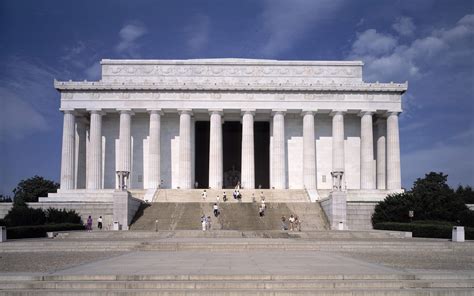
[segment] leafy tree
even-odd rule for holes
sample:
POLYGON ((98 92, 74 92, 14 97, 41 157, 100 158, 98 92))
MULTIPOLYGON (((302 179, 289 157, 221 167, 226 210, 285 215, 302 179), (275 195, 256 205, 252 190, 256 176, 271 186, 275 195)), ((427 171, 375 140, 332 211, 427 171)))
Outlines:
POLYGON ((390 195, 376 206, 372 219, 373 224, 381 222, 411 222, 407 211, 414 210, 414 220, 450 221, 456 223, 463 223, 467 226, 472 225, 473 215, 466 206, 462 197, 449 187, 447 183, 447 175, 440 173, 430 172, 423 178, 419 178, 415 181, 411 191, 399 194, 390 195))
POLYGON ((44 211, 41 209, 35 209, 28 207, 26 203, 20 198, 14 200, 13 206, 3 220, 6 226, 10 227, 14 226, 35 225, 43 225, 46 221, 46 217, 44 211))
POLYGON ((46 197, 48 193, 56 192, 59 187, 59 183, 49 180, 43 178, 43 177, 37 176, 21 181, 13 191, 15 200, 18 198, 23 200, 25 202, 37 202, 39 197, 46 197))
POLYGON ((473 187, 468 186, 464 187, 460 185, 459 185, 456 191, 456 194, 461 197, 462 200, 467 204, 474 204, 474 192, 472 188, 473 187))

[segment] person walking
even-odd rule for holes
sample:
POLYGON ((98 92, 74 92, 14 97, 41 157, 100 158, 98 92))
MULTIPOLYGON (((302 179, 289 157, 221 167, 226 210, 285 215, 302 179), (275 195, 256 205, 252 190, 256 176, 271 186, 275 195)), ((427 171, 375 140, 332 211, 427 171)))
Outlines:
POLYGON ((98 229, 101 230, 102 230, 103 224, 102 226, 103 222, 102 216, 100 216, 97 221, 98 221, 98 229))
POLYGON ((93 221, 91 216, 88 216, 87 222, 87 226, 86 227, 89 232, 92 231, 92 225, 93 221))
POLYGON ((206 231, 207 227, 207 221, 206 221, 207 219, 204 214, 202 217, 201 215, 201 221, 202 231, 206 231))
POLYGON ((219 214, 219 210, 218 205, 216 202, 213 206, 213 210, 215 218, 216 216, 217 218, 219 214))
POLYGON ((211 228, 211 218, 209 215, 206 220, 206 226, 207 230, 210 230, 211 228))
POLYGON ((205 189, 204 189, 201 195, 203 200, 204 201, 205 201, 207 197, 207 193, 205 189))
POLYGON ((294 231, 294 229, 295 217, 292 215, 291 214, 289 220, 288 218, 290 225, 290 231, 294 231))
POLYGON ((223 201, 226 202, 227 200, 227 196, 225 190, 223 193, 223 201))
POLYGON ((288 229, 287 226, 286 222, 286 218, 287 217, 283 216, 281 218, 281 224, 282 230, 286 230, 288 229))

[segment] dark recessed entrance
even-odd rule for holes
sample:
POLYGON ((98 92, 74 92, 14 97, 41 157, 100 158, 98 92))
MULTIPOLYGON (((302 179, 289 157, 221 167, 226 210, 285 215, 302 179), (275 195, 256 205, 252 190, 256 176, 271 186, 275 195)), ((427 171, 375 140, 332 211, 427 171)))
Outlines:
POLYGON ((261 184, 261 188, 270 188, 270 177, 269 172, 270 168, 269 165, 270 161, 269 157, 270 149, 270 126, 269 122, 254 122, 254 140, 255 162, 255 185, 257 189, 261 184))
POLYGON ((196 121, 195 124, 195 180, 198 184, 198 188, 209 188, 209 155, 210 125, 210 121, 196 121))
MULTIPOLYGON (((223 135, 223 171, 224 181, 223 179, 224 188, 233 188, 240 180, 241 164, 242 124, 237 121, 229 121, 224 123, 222 127, 223 135)), ((254 129, 255 168, 255 185, 258 189, 259 184, 263 188, 269 188, 269 153, 270 135, 269 122, 254 122, 254 129)), ((209 184, 209 153, 210 125, 209 121, 199 121, 195 123, 195 179, 199 188, 208 188, 209 184)))
POLYGON ((241 154, 242 132, 242 124, 237 121, 231 121, 223 123, 223 171, 224 181, 223 179, 224 188, 234 188, 240 180, 241 166, 241 154))

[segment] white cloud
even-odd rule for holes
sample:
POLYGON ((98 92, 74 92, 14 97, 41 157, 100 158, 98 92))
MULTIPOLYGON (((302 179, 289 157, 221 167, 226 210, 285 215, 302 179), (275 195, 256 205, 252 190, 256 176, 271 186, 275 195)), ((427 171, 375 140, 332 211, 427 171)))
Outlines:
POLYGON ((264 9, 261 16, 264 33, 264 43, 260 49, 261 53, 265 56, 275 56, 293 47, 295 43, 303 37, 305 33, 311 29, 316 25, 326 19, 331 19, 334 12, 336 12, 343 2, 342 0, 321 0, 317 1, 309 0, 294 0, 290 1, 280 0, 266 0, 264 3, 264 9))
POLYGON ((53 115, 56 114, 59 104, 58 95, 53 86, 53 80, 59 73, 55 70, 43 65, 17 57, 6 58, 3 66, 7 75, 0 82, 0 132, 1 130, 0 140, 15 139, 20 139, 34 132, 47 130, 49 126, 48 122, 53 115))
POLYGON ((210 25, 210 21, 208 16, 204 15, 198 15, 194 17, 194 18, 191 24, 185 28, 185 32, 187 36, 187 44, 190 51, 194 53, 198 52, 203 49, 207 47, 209 39, 210 25))
POLYGON ((137 57, 138 55, 137 51, 140 46, 138 42, 137 43, 138 39, 147 33, 147 29, 144 24, 138 23, 131 23, 126 25, 121 29, 119 33, 120 41, 115 48, 117 52, 132 57, 137 57))
POLYGON ((404 36, 412 36, 415 30, 415 26, 411 18, 407 17, 400 17, 397 22, 392 25, 392 28, 401 35, 404 36))
POLYGON ((397 40, 392 36, 379 33, 374 29, 369 29, 362 33, 358 34, 356 41, 352 44, 352 53, 355 55, 364 55, 371 54, 376 55, 385 54, 393 50, 397 44, 397 40))
MULTIPOLYGON (((467 15, 460 19, 453 28, 434 30, 429 35, 422 36, 405 44, 401 43, 397 37, 389 34, 378 33, 375 29, 370 29, 358 34, 356 39, 352 45, 352 49, 348 56, 349 59, 359 59, 365 61, 365 79, 369 81, 384 80, 404 81, 422 76, 428 69, 423 66, 428 65, 432 67, 437 64, 449 63, 451 58, 462 57, 464 58, 469 57, 466 62, 471 63, 474 58, 474 52, 470 49, 466 50, 467 44, 474 34, 474 15, 467 15)), ((400 25, 400 21, 396 24, 400 25)))
POLYGON ((99 61, 97 61, 90 66, 84 70, 84 72, 88 80, 99 80, 101 77, 101 66, 99 61))
POLYGON ((30 104, 25 101, 14 93, 7 89, 0 87, 0 142, 5 141, 10 138, 17 139, 21 139, 28 135, 38 131, 46 131, 49 127, 45 117, 30 104))

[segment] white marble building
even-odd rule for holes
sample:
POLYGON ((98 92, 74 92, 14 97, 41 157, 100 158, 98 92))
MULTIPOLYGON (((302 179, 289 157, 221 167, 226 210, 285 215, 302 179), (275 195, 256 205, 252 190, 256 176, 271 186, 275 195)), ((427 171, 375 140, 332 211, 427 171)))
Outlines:
POLYGON ((387 193, 401 190, 399 133, 398 116, 401 111, 401 96, 407 89, 407 83, 365 83, 362 79, 362 61, 291 61, 232 59, 203 59, 199 60, 102 60, 102 79, 98 81, 55 81, 55 87, 61 94, 61 110, 64 114, 61 172, 61 187, 58 193, 111 191, 120 185, 115 171, 129 171, 128 189, 185 188, 199 187, 221 188, 232 186, 239 179, 244 188, 306 189, 311 192, 316 192, 315 199, 327 196, 337 183, 332 177, 331 172, 342 172, 341 189, 348 192, 348 200, 381 200, 387 193))

